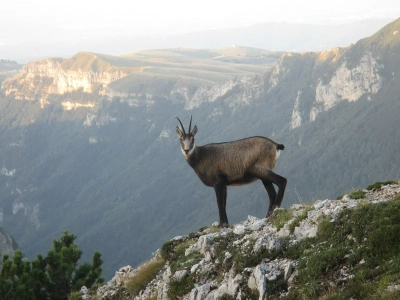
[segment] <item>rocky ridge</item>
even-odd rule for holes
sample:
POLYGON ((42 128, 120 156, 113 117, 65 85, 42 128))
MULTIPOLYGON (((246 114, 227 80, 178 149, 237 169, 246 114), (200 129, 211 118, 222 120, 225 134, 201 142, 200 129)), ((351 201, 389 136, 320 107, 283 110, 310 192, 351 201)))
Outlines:
MULTIPOLYGON (((293 245, 304 239, 316 236, 318 229, 318 224, 323 220, 334 222, 339 213, 345 209, 352 209, 360 204, 381 203, 391 200, 400 195, 400 184, 393 183, 366 190, 358 190, 365 196, 361 199, 354 199, 354 193, 350 193, 343 196, 338 200, 318 200, 312 204, 295 204, 289 209, 292 213, 291 218, 280 225, 268 219, 258 219, 252 216, 248 216, 247 220, 228 228, 219 229, 216 223, 209 227, 200 230, 187 236, 178 236, 167 242, 155 254, 152 260, 158 260, 167 257, 166 264, 160 269, 155 278, 148 283, 136 296, 130 295, 127 287, 131 278, 137 276, 141 271, 142 265, 135 270, 130 266, 126 266, 117 271, 114 277, 106 284, 98 288, 96 297, 100 299, 113 299, 118 295, 119 299, 133 299, 137 300, 152 299, 171 299, 171 290, 181 283, 183 291, 180 297, 187 300, 210 299, 267 299, 269 287, 284 283, 288 286, 279 292, 278 298, 285 297, 291 288, 291 284, 296 277, 298 261, 273 255, 285 245, 293 245), (181 247, 178 257, 173 255, 181 247), (187 291, 183 289, 191 286, 187 291)), ((341 280, 347 280, 353 276, 348 268, 343 267, 337 276, 341 280)), ((395 291, 400 290, 400 285, 390 285, 386 290, 395 291)), ((278 209, 274 214, 275 215, 286 210, 278 209)), ((84 296, 90 298, 89 293, 84 296)))
MULTIPOLYGON (((4 81, 2 87, 6 96, 13 94, 15 99, 32 101, 39 100, 42 108, 47 104, 49 104, 48 99, 50 95, 61 95, 81 91, 85 93, 95 93, 104 94, 109 83, 124 77, 132 71, 127 68, 117 68, 107 64, 107 68, 99 69, 94 65, 89 68, 80 67, 74 68, 63 66, 75 57, 68 60, 57 58, 52 58, 30 62, 23 66, 22 70, 19 74, 4 81)), ((87 58, 87 63, 91 62, 91 58, 87 58)))
MULTIPOLYGON (((16 242, 13 239, 3 228, 0 228, 0 254, 1 256, 6 255, 12 256, 17 248, 16 242)), ((0 220, 2 219, 3 215, 4 214, 0 213, 0 220)), ((1 263, 0 261, 0 265, 1 267, 1 263)))
MULTIPOLYGON (((219 84, 200 85, 195 88, 189 85, 172 83, 155 93, 122 90, 113 87, 110 83, 117 81, 134 72, 143 71, 144 66, 136 68, 116 67, 90 53, 80 53, 69 59, 53 58, 31 62, 25 65, 19 74, 4 81, 2 85, 2 89, 6 95, 14 95, 15 99, 26 100, 38 100, 42 108, 49 103, 49 96, 54 95, 66 95, 62 104, 65 110, 70 110, 79 107, 93 108, 97 103, 82 103, 70 98, 69 93, 80 92, 98 95, 112 100, 116 97, 131 106, 152 105, 159 98, 165 98, 171 101, 181 101, 185 110, 194 110, 203 104, 220 100, 224 102, 232 109, 266 98, 274 99, 280 94, 279 90, 288 86, 297 96, 287 96, 293 112, 290 125, 292 129, 298 127, 305 122, 313 122, 319 113, 330 109, 343 100, 356 101, 364 95, 374 95, 381 89, 385 80, 380 72, 386 67, 380 62, 378 54, 372 52, 370 48, 365 48, 356 64, 349 63, 346 55, 353 50, 351 46, 346 48, 330 50, 318 53, 285 53, 271 69, 266 68, 264 74, 238 77, 219 84), (294 83, 298 76, 299 63, 303 73, 311 77, 300 84, 294 83), (84 61, 80 64, 74 62, 79 59, 84 61), (304 103, 309 103, 304 107, 304 103)), ((132 76, 131 82, 136 81, 132 76)))

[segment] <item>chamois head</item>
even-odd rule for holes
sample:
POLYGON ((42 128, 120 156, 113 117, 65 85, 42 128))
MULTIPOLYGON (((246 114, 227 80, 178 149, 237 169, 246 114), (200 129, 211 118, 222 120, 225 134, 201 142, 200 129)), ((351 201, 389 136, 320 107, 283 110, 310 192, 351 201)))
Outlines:
POLYGON ((186 158, 192 153, 195 147, 194 138, 198 130, 197 126, 195 125, 193 129, 194 130, 191 130, 192 116, 191 116, 188 133, 187 134, 182 123, 178 117, 176 117, 178 120, 180 124, 182 129, 180 129, 179 126, 176 127, 176 131, 180 139, 180 144, 182 153, 183 153, 186 158))

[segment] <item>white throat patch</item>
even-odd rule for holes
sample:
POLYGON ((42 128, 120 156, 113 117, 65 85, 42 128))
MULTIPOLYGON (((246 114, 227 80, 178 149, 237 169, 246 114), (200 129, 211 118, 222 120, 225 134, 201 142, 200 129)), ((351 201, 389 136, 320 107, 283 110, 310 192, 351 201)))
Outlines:
POLYGON ((192 154, 196 146, 195 144, 194 144, 191 150, 187 153, 185 153, 185 152, 181 147, 181 150, 184 156, 187 158, 192 154))

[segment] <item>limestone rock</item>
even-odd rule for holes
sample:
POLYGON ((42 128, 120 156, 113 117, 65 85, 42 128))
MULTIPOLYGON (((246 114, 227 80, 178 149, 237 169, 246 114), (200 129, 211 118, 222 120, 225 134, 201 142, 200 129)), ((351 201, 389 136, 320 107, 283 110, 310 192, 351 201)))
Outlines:
POLYGON ((176 271, 174 275, 173 274, 173 279, 180 282, 181 281, 186 277, 189 275, 189 274, 187 270, 179 270, 181 271, 176 271))
MULTIPOLYGON (((327 219, 334 223, 336 217, 343 209, 356 207, 360 201, 374 203, 388 201, 400 193, 400 184, 383 186, 375 191, 365 191, 366 198, 361 200, 351 199, 346 195, 339 200, 318 200, 312 206, 299 204, 292 206, 293 216, 280 231, 266 219, 260 219, 250 216, 244 221, 230 228, 226 228, 211 234, 209 228, 198 232, 189 239, 195 239, 195 243, 187 248, 185 252, 186 256, 192 253, 200 254, 193 259, 189 257, 184 258, 184 264, 172 274, 169 262, 161 269, 157 275, 134 300, 142 300, 151 298, 157 295, 157 300, 167 300, 170 280, 181 281, 189 275, 195 282, 194 288, 181 298, 185 300, 215 300, 224 295, 229 295, 237 299, 241 299, 246 288, 259 291, 259 299, 267 299, 267 286, 277 280, 285 280, 289 288, 293 283, 298 273, 297 267, 298 261, 280 257, 275 259, 261 258, 256 267, 247 267, 236 275, 234 271, 239 251, 246 251, 245 256, 255 254, 263 247, 270 250, 279 249, 285 243, 294 244, 302 239, 315 236, 317 232, 318 224, 322 219, 327 219), (295 228, 293 233, 290 233, 289 226, 298 216, 305 216, 295 228), (221 241, 229 235, 229 241, 225 248, 220 249, 221 241), (303 214, 307 208, 307 215, 303 214)), ((106 284, 98 288, 97 292, 98 298, 104 300, 112 299, 130 276, 134 276, 140 268, 136 269, 126 266, 117 271, 115 277, 106 284)), ((338 272, 339 280, 344 281, 351 279, 353 275, 350 268, 343 266, 338 272)), ((189 237, 180 236, 173 239, 177 244, 185 242, 189 237)), ((393 291, 399 287, 393 284, 388 290, 393 291)), ((159 249, 154 256, 160 258, 159 249)), ((285 297, 284 292, 280 297, 285 297)))

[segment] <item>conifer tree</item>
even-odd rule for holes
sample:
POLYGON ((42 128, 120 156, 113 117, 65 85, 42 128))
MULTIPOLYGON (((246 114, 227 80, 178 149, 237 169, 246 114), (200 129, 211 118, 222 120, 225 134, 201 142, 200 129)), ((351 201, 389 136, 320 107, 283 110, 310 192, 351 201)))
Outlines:
POLYGON ((31 261, 23 259, 23 253, 18 249, 11 260, 8 255, 4 255, 2 265, 2 269, 0 275, 0 299, 24 299, 28 300, 35 299, 67 300, 72 291, 77 291, 84 285, 89 288, 104 281, 101 275, 102 271, 101 266, 103 262, 100 253, 96 251, 93 256, 92 263, 83 262, 80 266, 78 262, 81 257, 82 252, 74 242, 77 237, 66 230, 60 238, 54 241, 52 246, 45 257, 39 254, 36 260, 31 261))

